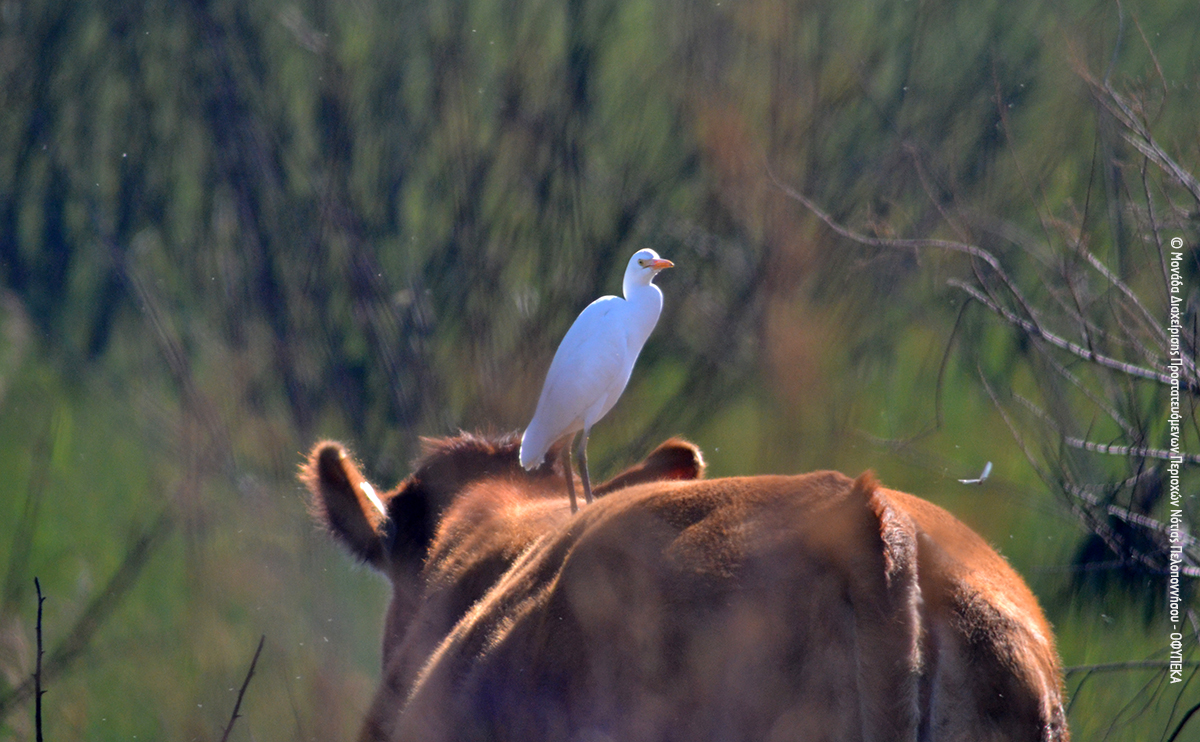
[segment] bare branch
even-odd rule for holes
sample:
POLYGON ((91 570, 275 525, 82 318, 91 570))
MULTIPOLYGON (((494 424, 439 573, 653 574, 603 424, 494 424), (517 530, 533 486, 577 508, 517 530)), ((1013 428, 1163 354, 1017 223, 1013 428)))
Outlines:
POLYGON ((982 368, 977 365, 976 370, 982 384, 997 411, 1009 429, 1013 438, 1025 456, 1028 462, 1041 479, 1048 485, 1052 484, 1053 480, 1039 465, 1036 459, 1018 430, 1015 424, 1003 406, 983 373, 982 368))
POLYGON ((1106 83, 1101 83, 1085 73, 1081 73, 1084 79, 1092 88, 1102 106, 1116 117, 1126 130, 1122 135, 1124 139, 1188 191, 1196 201, 1200 204, 1200 182, 1189 172, 1172 159, 1155 140, 1127 100, 1106 83))
MULTIPOLYGON (((1134 428, 1131 423, 1112 406, 1102 399, 1056 358, 1052 355, 1047 353, 1043 357, 1058 373, 1078 388, 1086 396, 1120 426, 1130 436, 1134 436, 1134 428)), ((1048 415, 1042 412, 1046 419, 1051 421, 1048 415)))
POLYGON ((239 712, 244 694, 254 673, 256 665, 264 645, 265 641, 265 634, 260 639, 260 640, 244 681, 240 689, 228 724, 221 738, 221 742, 227 742, 235 722, 239 717, 239 712))
MULTIPOLYGON (((1105 454, 1125 456, 1139 456, 1169 460, 1171 456, 1170 452, 1133 446, 1118 446, 1099 444, 1066 435, 1046 412, 1021 395, 1014 395, 1014 398, 1062 436, 1064 442, 1073 447, 1105 454)), ((1160 521, 1119 506, 1104 502, 1086 487, 1063 481, 1061 485, 1066 492, 1087 504, 1123 521, 1164 534, 1171 535, 1171 529, 1160 521)), ((1123 481, 1119 486, 1111 488, 1113 492, 1122 487, 1135 485, 1143 476, 1144 472, 1123 481)), ((1186 533, 1180 533, 1176 535, 1189 546, 1200 545, 1200 540, 1186 533)), ((1196 460, 1190 463, 1200 463, 1200 456, 1189 455, 1196 460)), ((1200 577, 1200 568, 1195 575, 1200 577)))
MULTIPOLYGON (((1036 314, 1004 271, 998 259, 991 253, 977 246, 957 241, 934 239, 899 239, 871 237, 844 226, 802 194, 781 181, 768 169, 770 176, 777 187, 802 204, 836 233, 863 245, 914 250, 924 248, 932 248, 965 254, 983 261, 993 269, 1031 320, 1022 318, 966 283, 952 278, 949 283, 965 291, 1010 323, 1020 327, 1028 334, 1042 339, 1085 360, 1119 372, 1169 385, 1172 377, 1163 372, 1120 361, 1080 345, 1042 328, 1036 321, 1036 314)), ((1188 391, 1200 391, 1200 384, 1194 379, 1188 379, 1188 391)))
MULTIPOLYGON (((139 574, 156 548, 161 544, 173 525, 172 519, 164 512, 129 548, 120 564, 104 586, 87 605, 68 635, 51 653, 43 669, 43 679, 56 676, 72 664, 88 647, 94 635, 117 607, 135 584, 139 574)), ((31 678, 0 695, 0 720, 14 705, 27 701, 35 689, 31 678)))
POLYGON ((36 633, 37 651, 34 677, 35 691, 35 725, 37 742, 43 742, 43 731, 42 698, 45 692, 42 687, 43 631, 43 604, 45 599, 42 594, 39 580, 35 576, 34 581, 37 594, 37 612, 36 633))
MULTIPOLYGON (((1172 460, 1176 455, 1167 450, 1136 446, 1104 444, 1070 436, 1064 436, 1064 442, 1072 447, 1097 453, 1127 457, 1131 456, 1167 460, 1172 460)), ((1200 455, 1187 453, 1177 454, 1185 462, 1191 464, 1200 464, 1200 455)))
MULTIPOLYGON (((1165 573, 1165 569, 1153 558, 1132 547, 1122 548, 1121 540, 1108 524, 1087 508, 1080 507, 1080 501, 1094 508, 1103 509, 1105 513, 1133 523, 1158 530, 1165 527, 1159 522, 1115 505, 1107 505, 1068 482, 1056 482, 1041 468, 983 373, 977 365, 977 372, 985 390, 1020 448, 1035 471, 1048 485, 1060 487, 1069 494, 1074 495, 1078 499, 1070 503, 1073 512, 1086 524, 1090 531, 1102 540, 1113 554, 1124 554, 1134 561, 1143 565, 1146 570, 1154 574, 1165 573)), ((1189 566, 1180 567, 1181 573, 1194 577, 1200 577, 1200 567, 1189 566)))
MULTIPOLYGON (((774 184, 788 196, 798 201, 839 235, 863 245, 896 249, 916 250, 926 248, 930 248, 965 254, 985 263, 993 270, 1018 304, 1030 318, 1036 319, 1036 313, 1021 291, 1004 270, 999 260, 990 252, 972 244, 950 240, 932 239, 900 239, 871 237, 846 227, 838 222, 830 215, 805 196, 779 179, 768 165, 767 171, 774 184)), ((979 274, 977 264, 973 264, 981 285, 986 285, 979 274)))
POLYGON ((997 258, 988 251, 968 243, 949 240, 931 239, 903 239, 871 237, 843 226, 830 215, 805 196, 781 181, 769 167, 768 173, 776 186, 790 197, 798 201, 836 233, 855 242, 868 246, 907 249, 933 248, 970 255, 986 263, 998 273, 1004 276, 1004 272, 997 258))
POLYGON ((1138 473, 1119 482, 1113 483, 1106 483, 1102 485, 1075 485, 1081 492, 1085 492, 1093 495, 1098 492, 1110 492, 1129 487, 1135 486, 1148 476, 1157 475, 1160 471, 1156 468, 1142 469, 1138 473))
POLYGON ((1198 711, 1200 711, 1200 703, 1197 703, 1190 708, 1183 716, 1181 720, 1171 735, 1167 740, 1167 742, 1175 742, 1186 725, 1194 714, 1198 711))
MULTIPOLYGON (((1127 661, 1070 666, 1063 668, 1064 675, 1069 675, 1082 672, 1090 673, 1099 672, 1114 672, 1147 669, 1167 669, 1171 663, 1167 660, 1135 660, 1127 661)), ((1194 661, 1183 662, 1184 666, 1200 666, 1200 662, 1194 661)))
MULTIPOLYGON (((933 203, 944 224, 942 233, 964 240, 893 238, 887 228, 853 227, 820 208, 811 198, 782 182, 767 166, 773 185, 807 209, 834 233, 863 246, 914 251, 934 249, 969 257, 965 275, 946 282, 994 313, 1008 334, 1032 345, 1033 351, 1025 361, 1043 393, 1044 403, 1065 405, 1052 416, 1010 390, 1003 404, 977 364, 983 386, 1029 464, 1048 487, 1061 493, 1065 504, 1087 532, 1116 557, 1106 564, 1130 575, 1168 575, 1167 538, 1182 538, 1185 550, 1180 572, 1192 579, 1200 578, 1200 539, 1187 532, 1174 534, 1164 522, 1151 517, 1154 505, 1123 507, 1115 503, 1127 492, 1136 492, 1145 476, 1165 477, 1165 462, 1200 466, 1200 452, 1179 454, 1147 444, 1160 441, 1149 436, 1161 391, 1138 382, 1150 381, 1184 397, 1192 412, 1187 423, 1200 435, 1195 405, 1200 386, 1195 339, 1200 318, 1184 331, 1182 363, 1168 358, 1168 332, 1156 288, 1170 293, 1163 230, 1170 225, 1189 231, 1193 209, 1180 207, 1181 190, 1200 203, 1200 181, 1178 164, 1153 138, 1144 100, 1135 94, 1127 98, 1080 70, 1105 114, 1113 117, 1120 135, 1141 155, 1128 163, 1110 162, 1113 167, 1136 167, 1141 174, 1141 193, 1136 193, 1135 178, 1113 184, 1120 190, 1108 202, 1112 229, 1120 230, 1117 208, 1130 209, 1135 227, 1145 240, 1142 253, 1163 270, 1161 287, 1154 280, 1148 293, 1140 289, 1142 280, 1155 272, 1126 274, 1106 253, 1092 253, 1088 233, 1091 178, 1082 214, 1061 220, 1051 214, 1036 183, 1029 181, 1020 162, 1015 164, 1042 227, 1042 240, 1004 222, 982 225, 1026 254, 1019 263, 972 243, 967 228, 973 218, 933 203), (1123 459, 1137 475, 1099 487, 1077 483, 1071 449, 1123 459), (1014 416, 1013 397, 1040 417, 1033 429, 1056 433, 1056 441, 1031 438, 1014 416), (1106 441, 1108 432, 1078 431, 1089 416, 1097 423, 1102 410, 1121 430, 1106 441), (1095 406, 1092 412, 1071 386, 1095 406)), ((932 197, 931 178, 910 146, 921 187, 932 197)), ((1009 132, 998 86, 995 99, 1006 136, 1009 132)), ((1093 153, 1093 169, 1100 167, 1100 156, 1098 147, 1093 153)))
MULTIPOLYGON (((1067 484, 1065 488, 1072 495, 1082 500, 1089 505, 1102 509, 1108 514, 1126 522, 1135 525, 1167 535, 1172 535, 1171 528, 1160 521, 1116 505, 1104 503, 1098 498, 1079 487, 1067 484)), ((1177 536, 1186 546, 1193 546, 1200 545, 1200 540, 1186 532, 1178 532, 1177 536)))
POLYGON ((1200 183, 1172 159, 1166 153, 1148 134, 1139 132, 1137 137, 1128 132, 1123 134, 1123 138, 1141 153, 1168 173, 1189 191, 1193 197, 1200 203, 1200 183))
MULTIPOLYGON (((1168 374, 1136 365, 1123 362, 1093 351, 1061 337, 1042 328, 1035 323, 1020 317, 1005 307, 999 305, 984 295, 976 288, 956 279, 950 279, 948 283, 964 291, 1010 323, 1024 330, 1027 334, 1040 339, 1069 352, 1083 359, 1101 366, 1133 376, 1159 382, 1165 385, 1170 385, 1172 380, 1168 374)), ((1194 382, 1190 382, 1188 391, 1196 391, 1194 382)))
POLYGON ((967 239, 966 231, 956 218, 951 215, 943 206, 940 198, 935 195, 926 169, 914 145, 910 143, 906 143, 903 148, 911 159, 922 187, 929 201, 942 217, 963 240, 967 239))
POLYGON ((1165 342, 1167 335, 1166 331, 1154 316, 1127 284, 1109 270, 1107 266, 1088 250, 1080 246, 1079 251, 1097 272, 1129 299, 1140 312, 1148 325, 1160 339, 1160 341, 1165 342))

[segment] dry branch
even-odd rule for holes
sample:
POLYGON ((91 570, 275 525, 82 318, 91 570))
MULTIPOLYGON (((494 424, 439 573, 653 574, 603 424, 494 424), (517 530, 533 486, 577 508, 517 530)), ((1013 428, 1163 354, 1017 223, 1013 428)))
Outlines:
POLYGON ((221 738, 221 742, 227 742, 229 738, 235 722, 239 717, 239 712, 243 697, 251 679, 253 677, 256 665, 264 645, 266 635, 262 635, 244 681, 240 689, 228 724, 221 738))
MULTIPOLYGON (((1146 470, 1162 472, 1163 462, 1192 467, 1200 464, 1200 455, 1148 444, 1148 405, 1162 394, 1139 382, 1149 381, 1175 394, 1200 395, 1200 371, 1186 350, 1195 345, 1194 328, 1179 342, 1168 330, 1167 319, 1155 316, 1159 301, 1148 301, 1135 290, 1137 283, 1119 274, 1086 247, 1083 221, 1077 231, 1039 211, 1049 253, 1038 249, 1010 226, 1001 223, 998 234, 1020 247, 1034 262, 1033 292, 1007 271, 998 254, 970 241, 956 217, 938 207, 946 223, 961 239, 877 237, 841 223, 804 194, 782 182, 768 166, 767 173, 777 188, 798 202, 837 235, 867 247, 910 251, 937 250, 969 258, 969 274, 946 283, 990 311, 1055 372, 1038 380, 1046 399, 1060 407, 1053 416, 1019 395, 1012 395, 1037 415, 1037 425, 1056 436, 1060 446, 1125 460, 1136 475, 1092 493, 1075 483, 1073 470, 1052 446, 1038 456, 979 368, 979 379, 1027 460, 1047 486, 1062 492, 1073 515, 1129 569, 1158 577, 1167 574, 1166 536, 1184 541, 1185 553, 1179 574, 1192 578, 1200 577, 1200 557, 1195 551, 1198 543, 1185 526, 1180 533, 1150 515, 1159 498, 1149 489, 1145 502, 1123 507, 1113 499, 1119 491, 1137 486, 1146 470), (1108 442, 1072 429, 1093 415, 1095 409, 1117 424, 1123 435, 1108 442), (1062 378, 1085 397, 1092 409, 1072 408, 1053 379, 1062 378), (1168 352, 1168 345, 1182 347, 1174 362, 1168 352), (1044 306, 1039 307, 1027 297, 1044 296, 1044 306), (1091 369, 1087 377, 1079 369, 1091 369)), ((1200 201, 1200 185, 1154 141, 1140 116, 1137 101, 1128 101, 1104 85, 1089 79, 1105 106, 1125 129, 1121 134, 1174 184, 1181 186, 1200 201)), ((1163 294, 1169 290, 1166 260, 1152 191, 1143 166, 1149 224, 1141 223, 1142 230, 1157 246, 1164 277, 1163 294)))
POLYGON ((36 633, 37 653, 34 677, 35 691, 35 725, 37 742, 43 742, 42 703, 42 697, 45 692, 42 687, 43 631, 43 608, 44 598, 41 591, 39 579, 35 576, 34 581, 37 594, 37 610, 36 633))
MULTIPOLYGON (((1169 667, 1171 663, 1169 660, 1134 660, 1071 666, 1063 668, 1064 674, 1068 676, 1078 673, 1118 672, 1147 669, 1163 670, 1169 667)), ((1192 661, 1182 662, 1182 666, 1193 667, 1200 666, 1200 662, 1192 661)))
MULTIPOLYGON (((1064 350, 1084 360, 1128 375, 1158 382, 1165 385, 1170 385, 1172 381, 1170 375, 1159 371, 1124 362, 1096 352, 1048 331, 1034 323, 1019 317, 1010 310, 992 301, 976 288, 956 279, 950 279, 949 284, 965 292, 1012 325, 1018 327, 1027 334, 1064 350)), ((1194 381, 1189 381, 1188 391, 1196 392, 1200 390, 1194 381)))
MULTIPOLYGON (((67 636, 51 653, 43 668, 42 679, 53 678, 66 669, 86 650, 95 634, 133 587, 142 569, 171 528, 172 520, 164 512, 130 547, 120 564, 109 580, 85 608, 67 636)), ((17 704, 26 702, 35 691, 34 679, 30 678, 0 696, 0 720, 17 704)))

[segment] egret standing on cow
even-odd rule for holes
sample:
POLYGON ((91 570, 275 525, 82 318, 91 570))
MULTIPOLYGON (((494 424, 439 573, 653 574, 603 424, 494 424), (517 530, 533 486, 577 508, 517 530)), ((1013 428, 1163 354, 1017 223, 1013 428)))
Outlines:
POLYGON ((659 271, 675 265, 648 248, 635 253, 629 261, 623 280, 624 299, 614 296, 603 296, 586 307, 568 330, 552 361, 532 420, 522 436, 520 455, 521 465, 528 470, 540 465, 551 445, 569 436, 562 450, 563 464, 572 511, 577 510, 570 456, 571 440, 582 430, 578 451, 585 502, 593 502, 585 452, 590 430, 614 405, 628 383, 634 363, 659 318, 663 303, 662 291, 651 281, 659 271))

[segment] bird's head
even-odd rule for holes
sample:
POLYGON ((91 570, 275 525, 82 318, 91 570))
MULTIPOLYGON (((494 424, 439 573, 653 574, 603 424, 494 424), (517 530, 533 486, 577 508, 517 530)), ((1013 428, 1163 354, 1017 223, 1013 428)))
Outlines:
POLYGON ((630 259, 625 275, 625 284, 648 285, 656 274, 662 270, 675 266, 672 261, 661 258, 653 249, 643 249, 636 252, 630 259))

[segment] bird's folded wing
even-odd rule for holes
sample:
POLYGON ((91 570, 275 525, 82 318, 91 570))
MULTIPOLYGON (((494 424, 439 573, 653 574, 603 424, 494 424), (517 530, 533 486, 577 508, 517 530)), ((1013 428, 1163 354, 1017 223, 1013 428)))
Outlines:
POLYGON ((582 418, 586 411, 607 395, 614 380, 623 376, 628 346, 624 315, 625 301, 615 296, 607 296, 596 300, 582 312, 565 335, 551 364, 535 415, 535 422, 550 435, 559 435, 582 426, 582 418))

